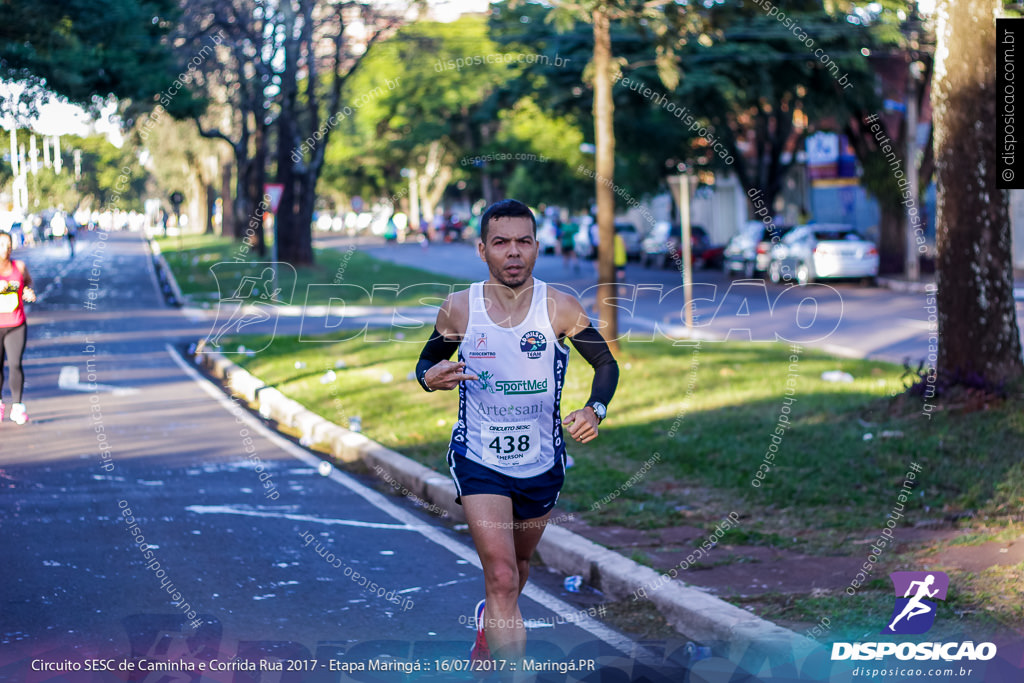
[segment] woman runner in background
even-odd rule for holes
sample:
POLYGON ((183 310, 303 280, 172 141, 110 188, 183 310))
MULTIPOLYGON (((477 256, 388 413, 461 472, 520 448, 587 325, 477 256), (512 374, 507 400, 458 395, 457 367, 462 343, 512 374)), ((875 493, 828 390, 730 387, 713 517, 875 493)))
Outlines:
POLYGON ((2 401, 3 377, 3 368, 5 361, 9 368, 11 393, 13 400, 10 419, 21 426, 29 419, 22 399, 24 377, 22 369, 22 359, 26 342, 27 328, 24 302, 35 302, 35 293, 31 287, 32 279, 24 262, 11 259, 13 240, 9 233, 0 233, 0 423, 5 416, 5 407, 2 401))

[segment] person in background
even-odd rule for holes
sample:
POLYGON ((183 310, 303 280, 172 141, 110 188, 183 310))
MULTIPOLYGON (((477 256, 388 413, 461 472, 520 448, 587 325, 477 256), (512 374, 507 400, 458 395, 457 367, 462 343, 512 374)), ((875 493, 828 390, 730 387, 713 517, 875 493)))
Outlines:
POLYGON ((620 233, 616 232, 614 242, 614 263, 616 271, 616 282, 621 283, 625 281, 626 273, 626 266, 628 257, 624 241, 620 233))
POLYGON ((571 221, 560 225, 559 243, 563 258, 563 265, 567 270, 571 263, 574 272, 579 272, 579 266, 575 249, 575 237, 579 227, 571 221))
POLYGON ((3 367, 5 362, 9 369, 10 389, 13 401, 10 420, 21 426, 28 421, 27 411, 22 401, 24 378, 22 360, 27 338, 27 326, 24 302, 34 302, 36 298, 32 285, 32 279, 24 262, 11 259, 13 241, 9 233, 0 233, 0 424, 3 420, 6 409, 2 401, 3 377, 3 367))

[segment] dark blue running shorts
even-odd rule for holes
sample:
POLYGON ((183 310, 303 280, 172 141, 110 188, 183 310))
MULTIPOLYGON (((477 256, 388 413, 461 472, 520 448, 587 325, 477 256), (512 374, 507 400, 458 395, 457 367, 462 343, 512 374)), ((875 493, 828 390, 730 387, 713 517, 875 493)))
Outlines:
POLYGON ((512 500, 514 519, 519 520, 531 519, 543 516, 554 508, 565 479, 564 463, 558 459, 550 470, 537 476, 526 478, 515 478, 481 465, 450 449, 447 458, 450 470, 458 492, 456 502, 461 505, 461 497, 465 495, 482 494, 493 494, 508 497, 512 500))

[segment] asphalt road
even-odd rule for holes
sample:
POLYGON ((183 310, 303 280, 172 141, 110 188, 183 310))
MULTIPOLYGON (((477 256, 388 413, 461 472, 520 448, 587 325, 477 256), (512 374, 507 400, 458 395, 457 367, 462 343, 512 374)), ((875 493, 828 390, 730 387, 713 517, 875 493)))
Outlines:
MULTIPOLYGON (((472 609, 483 593, 483 582, 468 535, 416 509, 402 497, 381 495, 370 480, 333 470, 322 476, 315 456, 265 429, 260 420, 210 387, 174 350, 208 333, 210 316, 163 307, 141 237, 116 232, 104 240, 94 234, 80 238, 77 257, 70 261, 62 245, 18 250, 36 279, 41 301, 30 309, 25 401, 32 421, 21 428, 8 421, 0 425, 0 533, 5 551, 0 570, 0 680, 28 681, 183 680, 468 680, 470 675, 444 670, 463 666, 473 640, 472 609), (394 674, 345 673, 344 669, 389 665, 421 667, 410 679, 394 674), (171 662, 185 671, 152 671, 152 662, 171 662), (281 664, 295 671, 249 670, 281 664), (89 672, 110 665, 116 672, 89 672)), ((679 680, 679 643, 646 643, 646 650, 579 610, 602 603, 599 594, 566 594, 559 578, 540 570, 522 609, 530 627, 528 656, 538 661, 600 668, 586 680, 679 680)), ((538 680, 569 680, 558 673, 538 680)))
MULTIPOLYGON (((676 270, 645 268, 631 261, 627 267, 626 282, 618 300, 620 333, 634 340, 685 336, 760 342, 789 341, 813 346, 841 356, 876 358, 898 363, 928 359, 929 337, 938 332, 935 321, 929 322, 929 306, 935 306, 926 294, 902 293, 879 287, 866 287, 856 282, 828 281, 804 287, 776 285, 766 280, 730 280, 722 271, 698 269, 694 273, 694 333, 686 332, 684 299, 680 273, 676 270)), ((486 279, 487 272, 472 243, 433 243, 426 249, 414 243, 384 245, 381 239, 320 234, 316 242, 321 246, 345 250, 352 243, 374 257, 471 281, 486 279)), ((580 262, 578 271, 566 266, 559 255, 540 255, 534 275, 578 294, 594 315, 596 272, 594 262, 580 262)), ((1018 321, 1024 321, 1024 302, 1018 301, 1018 321)))

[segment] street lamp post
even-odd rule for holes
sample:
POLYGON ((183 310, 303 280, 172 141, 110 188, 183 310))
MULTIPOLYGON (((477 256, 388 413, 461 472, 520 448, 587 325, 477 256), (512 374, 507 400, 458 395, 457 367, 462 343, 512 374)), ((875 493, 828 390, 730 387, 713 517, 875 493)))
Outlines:
POLYGON ((182 229, 180 219, 180 208, 184 198, 183 194, 179 191, 174 191, 169 198, 172 205, 175 217, 175 224, 178 231, 179 243, 179 250, 183 250, 183 244, 182 229))

